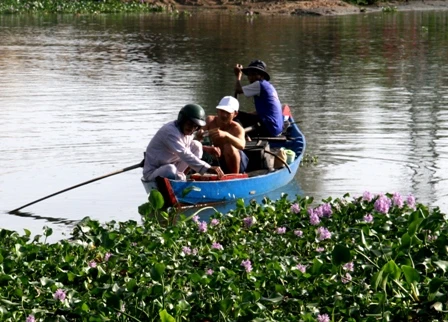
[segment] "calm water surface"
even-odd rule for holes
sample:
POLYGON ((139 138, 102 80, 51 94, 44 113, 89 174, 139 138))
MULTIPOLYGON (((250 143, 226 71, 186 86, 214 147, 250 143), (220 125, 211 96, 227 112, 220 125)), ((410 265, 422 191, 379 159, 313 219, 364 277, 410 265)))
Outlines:
MULTIPOLYGON (((139 162, 148 142, 160 126, 176 117, 179 109, 189 102, 200 103, 210 114, 222 96, 232 94, 234 81, 232 67, 237 62, 245 65, 254 58, 263 59, 267 64, 282 102, 290 105, 308 142, 308 154, 319 157, 318 165, 301 167, 293 184, 284 189, 290 194, 310 195, 316 198, 341 197, 345 192, 359 196, 363 191, 413 193, 420 202, 448 210, 448 12, 405 12, 394 14, 376 14, 334 17, 257 17, 251 20, 243 16, 215 14, 172 17, 163 15, 89 16, 0 16, 0 227, 22 231, 26 227, 36 235, 46 224, 55 230, 55 238, 61 238, 79 220, 88 215, 101 221, 139 219, 137 208, 146 198, 137 169, 76 189, 25 208, 20 216, 6 214, 10 210, 54 192, 139 162)), ((243 110, 252 110, 251 99, 240 98, 243 110)))

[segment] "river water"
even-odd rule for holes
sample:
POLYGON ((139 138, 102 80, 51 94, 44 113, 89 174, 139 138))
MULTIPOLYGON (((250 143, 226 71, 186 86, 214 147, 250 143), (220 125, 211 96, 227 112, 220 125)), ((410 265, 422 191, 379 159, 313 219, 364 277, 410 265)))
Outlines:
MULTIPOLYGON (((318 200, 329 197, 337 198, 348 192, 356 196, 367 190, 374 193, 388 192, 413 193, 421 203, 448 209, 448 13, 424 11, 326 17, 268 16, 250 18, 220 13, 173 16, 156 14, 142 15, 52 16, 0 16, 0 227, 16 230, 30 229, 33 234, 41 233, 43 225, 52 227, 57 239, 68 233, 74 223, 86 216, 101 220, 140 220, 136 208, 147 199, 140 181, 141 170, 134 170, 81 187, 25 208, 20 215, 9 215, 8 211, 65 188, 138 163, 150 139, 161 125, 175 118, 180 108, 190 102, 199 103, 211 114, 222 96, 233 94, 234 78, 232 67, 237 63, 246 65, 256 57, 265 61, 282 102, 289 105, 307 139, 309 156, 318 157, 318 164, 301 167, 288 193, 313 196, 318 200)), ((241 110, 252 110, 251 99, 240 98, 241 110)))

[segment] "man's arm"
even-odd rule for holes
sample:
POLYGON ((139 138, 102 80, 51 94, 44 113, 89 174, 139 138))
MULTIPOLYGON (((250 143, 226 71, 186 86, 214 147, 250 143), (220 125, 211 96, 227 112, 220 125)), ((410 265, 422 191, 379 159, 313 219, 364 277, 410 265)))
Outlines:
POLYGON ((226 131, 220 130, 216 128, 209 130, 209 135, 211 136, 212 140, 216 140, 218 139, 223 140, 229 143, 236 148, 240 150, 244 150, 246 141, 245 138, 245 133, 243 128, 238 123, 234 122, 232 129, 233 134, 231 133, 226 131))
POLYGON ((237 95, 243 93, 243 91, 241 83, 241 79, 243 74, 242 71, 243 66, 239 64, 236 64, 235 68, 234 66, 234 73, 236 77, 235 90, 235 97, 237 97, 237 95))

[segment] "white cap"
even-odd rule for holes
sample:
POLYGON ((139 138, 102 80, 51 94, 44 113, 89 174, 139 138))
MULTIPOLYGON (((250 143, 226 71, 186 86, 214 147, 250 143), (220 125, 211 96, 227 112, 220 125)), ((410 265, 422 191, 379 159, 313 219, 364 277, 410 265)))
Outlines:
POLYGON ((235 98, 231 96, 227 96, 223 97, 216 108, 219 109, 223 110, 229 113, 232 113, 238 111, 239 107, 239 101, 235 98))

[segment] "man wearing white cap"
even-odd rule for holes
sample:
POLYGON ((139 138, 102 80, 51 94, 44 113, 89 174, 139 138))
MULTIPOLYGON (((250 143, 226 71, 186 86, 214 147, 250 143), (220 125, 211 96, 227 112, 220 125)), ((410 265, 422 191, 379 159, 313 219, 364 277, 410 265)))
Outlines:
POLYGON ((204 136, 204 130, 210 139, 212 146, 203 145, 203 150, 214 158, 216 163, 220 166, 224 173, 244 173, 248 163, 248 159, 243 151, 246 143, 245 136, 245 132, 242 126, 233 120, 238 113, 239 105, 238 100, 231 96, 224 96, 216 107, 217 111, 217 116, 207 116, 206 120, 206 124, 200 132, 198 136, 200 138, 204 136))

